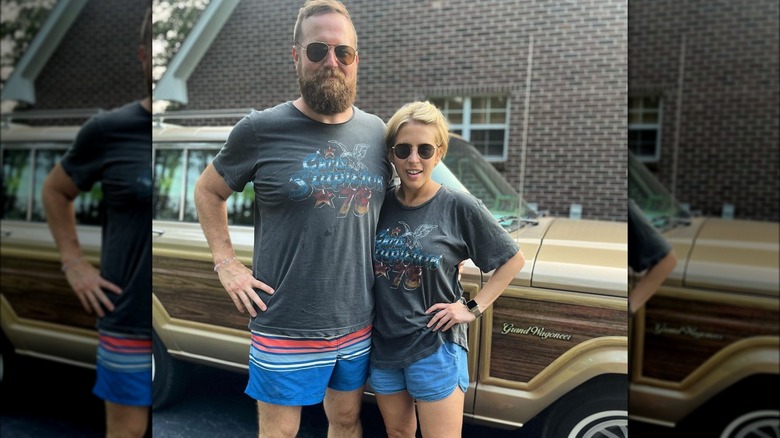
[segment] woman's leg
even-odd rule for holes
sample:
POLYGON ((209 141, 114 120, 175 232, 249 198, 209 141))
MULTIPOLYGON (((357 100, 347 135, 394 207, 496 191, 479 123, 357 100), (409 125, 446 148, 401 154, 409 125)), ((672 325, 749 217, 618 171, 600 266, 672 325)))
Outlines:
POLYGON ((384 421, 388 438, 411 438, 415 437, 417 426, 417 422, 414 401, 406 390, 387 395, 376 395, 377 402, 384 421))
POLYGON ((417 401, 417 407, 422 435, 425 438, 457 438, 461 437, 463 417, 463 410, 465 393, 457 386, 451 395, 441 400, 435 401, 417 401))

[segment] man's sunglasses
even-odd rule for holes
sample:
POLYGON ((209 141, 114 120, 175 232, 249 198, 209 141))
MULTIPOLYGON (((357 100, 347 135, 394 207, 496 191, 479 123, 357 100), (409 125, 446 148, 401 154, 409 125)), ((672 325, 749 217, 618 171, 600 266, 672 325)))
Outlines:
MULTIPOLYGON (((394 155, 399 159, 407 159, 411 155, 412 147, 411 145, 405 143, 401 143, 394 146, 392 148, 394 155)), ((435 146, 428 144, 424 144, 417 146, 417 153, 420 158, 426 160, 432 158, 436 151, 437 146, 435 146)))
POLYGON ((297 43, 306 53, 307 57, 311 62, 316 63, 322 61, 327 55, 331 47, 334 49, 335 56, 342 65, 349 65, 353 63, 356 57, 357 51, 352 47, 345 45, 330 45, 320 42, 312 42, 305 47, 297 43))

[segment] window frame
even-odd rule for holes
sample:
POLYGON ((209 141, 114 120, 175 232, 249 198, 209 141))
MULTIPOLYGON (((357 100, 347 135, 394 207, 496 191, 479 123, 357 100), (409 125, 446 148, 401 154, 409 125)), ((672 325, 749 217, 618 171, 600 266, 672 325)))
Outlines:
MULTIPOLYGON (((59 153, 60 158, 54 161, 55 166, 72 146, 72 141, 45 139, 27 139, 23 140, 10 140, 2 142, 0 148, 0 167, 5 167, 5 151, 24 151, 28 154, 26 158, 30 173, 27 182, 29 189, 25 194, 26 200, 24 201, 25 209, 24 218, 5 218, 7 211, 3 213, 3 221, 37 224, 47 224, 46 217, 41 198, 40 204, 42 220, 33 217, 37 203, 36 198, 41 196, 43 180, 38 181, 36 178, 37 174, 38 156, 41 151, 51 151, 59 153)), ((76 211, 76 227, 100 227, 100 223, 93 223, 85 222, 79 219, 79 207, 80 203, 88 193, 102 190, 100 182, 96 182, 91 191, 80 192, 78 197, 74 201, 74 207, 76 211)), ((53 166, 44 172, 47 176, 51 171, 53 166)), ((101 204, 98 209, 99 215, 103 207, 101 204)), ((8 176, 3 172, 3 179, 6 180, 8 176)), ((100 204, 103 202, 101 197, 100 204)))
MULTIPOLYGON (((191 151, 213 151, 208 166, 224 145, 224 141, 213 141, 206 139, 178 139, 174 140, 153 140, 152 156, 153 170, 153 222, 170 222, 186 224, 198 224, 197 216, 194 221, 188 220, 186 216, 188 203, 188 191, 191 186, 194 190, 195 181, 188 181, 190 163, 189 159, 191 151), (178 195, 178 210, 176 214, 176 219, 158 217, 156 201, 159 194, 157 190, 157 158, 160 150, 167 150, 182 151, 182 165, 180 185, 182 189, 178 195)), ((248 223, 236 223, 228 214, 229 228, 252 226, 254 222, 248 223)), ((235 192, 228 200, 228 210, 230 214, 230 202, 238 202, 239 196, 235 192)), ((244 190, 254 190, 253 183, 249 182, 244 190)))
POLYGON ((428 98, 432 103, 437 104, 437 101, 443 101, 444 107, 437 105, 444 115, 448 119, 450 131, 458 133, 465 139, 473 144, 486 160, 490 162, 504 162, 508 160, 509 153, 509 135, 511 119, 511 97, 506 94, 475 94, 473 95, 443 96, 432 96, 428 98), (472 123, 472 114, 475 112, 472 106, 472 99, 479 98, 487 99, 488 104, 485 114, 491 114, 492 107, 491 100, 497 97, 505 99, 504 115, 505 113, 504 123, 472 123), (472 131, 501 131, 503 135, 502 155, 489 155, 483 149, 482 145, 474 144, 471 139, 472 131), (463 99, 462 119, 462 123, 452 123, 450 120, 449 102, 456 99, 463 99))
POLYGON ((187 196, 187 190, 188 186, 187 181, 189 166, 189 155, 192 150, 214 150, 213 158, 218 153, 223 144, 217 142, 201 141, 169 141, 161 142, 153 141, 152 155, 154 192, 152 197, 156 200, 157 195, 156 186, 158 176, 156 171, 157 163, 158 151, 163 150, 171 150, 182 151, 182 162, 181 179, 180 184, 182 189, 178 195, 178 211, 176 214, 176 219, 169 219, 157 218, 156 204, 153 206, 154 221, 163 221, 185 223, 198 223, 185 220, 187 196))
POLYGON ((634 155, 640 162, 647 163, 656 163, 660 160, 662 140, 663 104, 663 98, 659 95, 638 95, 629 97, 627 112, 628 122, 628 143, 631 141, 632 132, 639 131, 656 131, 654 154, 640 154, 639 151, 632 151, 634 155), (656 122, 650 123, 642 121, 644 114, 650 112, 645 109, 644 103, 647 98, 657 99, 658 103, 657 107, 651 109, 657 113, 656 122), (638 112, 640 122, 631 123, 631 115, 634 111, 638 112), (634 108, 632 104, 636 99, 640 104, 638 108, 634 108))

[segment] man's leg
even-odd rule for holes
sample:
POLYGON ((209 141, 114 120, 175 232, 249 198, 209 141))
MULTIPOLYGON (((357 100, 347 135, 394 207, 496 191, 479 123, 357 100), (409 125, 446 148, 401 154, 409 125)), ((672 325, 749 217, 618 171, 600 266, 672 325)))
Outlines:
POLYGON ((363 387, 352 391, 337 391, 328 387, 323 404, 329 422, 328 437, 332 438, 341 437, 349 437, 358 438, 362 437, 362 427, 360 416, 362 401, 363 387))
POLYGON ((301 406, 290 406, 276 405, 263 402, 257 401, 258 422, 259 438, 295 438, 299 430, 301 415, 301 406))
POLYGON ((135 406, 123 405, 107 401, 105 402, 106 418, 106 438, 139 438, 143 437, 146 431, 149 420, 149 407, 143 406, 135 406))
POLYGON ((369 326, 344 336, 338 339, 339 343, 337 359, 326 390, 323 404, 329 423, 328 437, 362 437, 362 425, 360 419, 360 414, 363 392, 368 376, 371 342, 370 338, 372 326, 369 326))

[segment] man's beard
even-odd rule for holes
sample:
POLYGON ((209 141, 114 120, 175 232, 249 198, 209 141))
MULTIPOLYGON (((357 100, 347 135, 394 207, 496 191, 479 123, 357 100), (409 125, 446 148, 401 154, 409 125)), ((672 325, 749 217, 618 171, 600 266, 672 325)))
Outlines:
POLYGON ((319 69, 314 75, 306 75, 301 71, 299 66, 298 77, 301 94, 306 104, 317 113, 325 115, 332 115, 341 113, 349 109, 354 102, 356 97, 356 78, 349 81, 340 70, 319 69))

